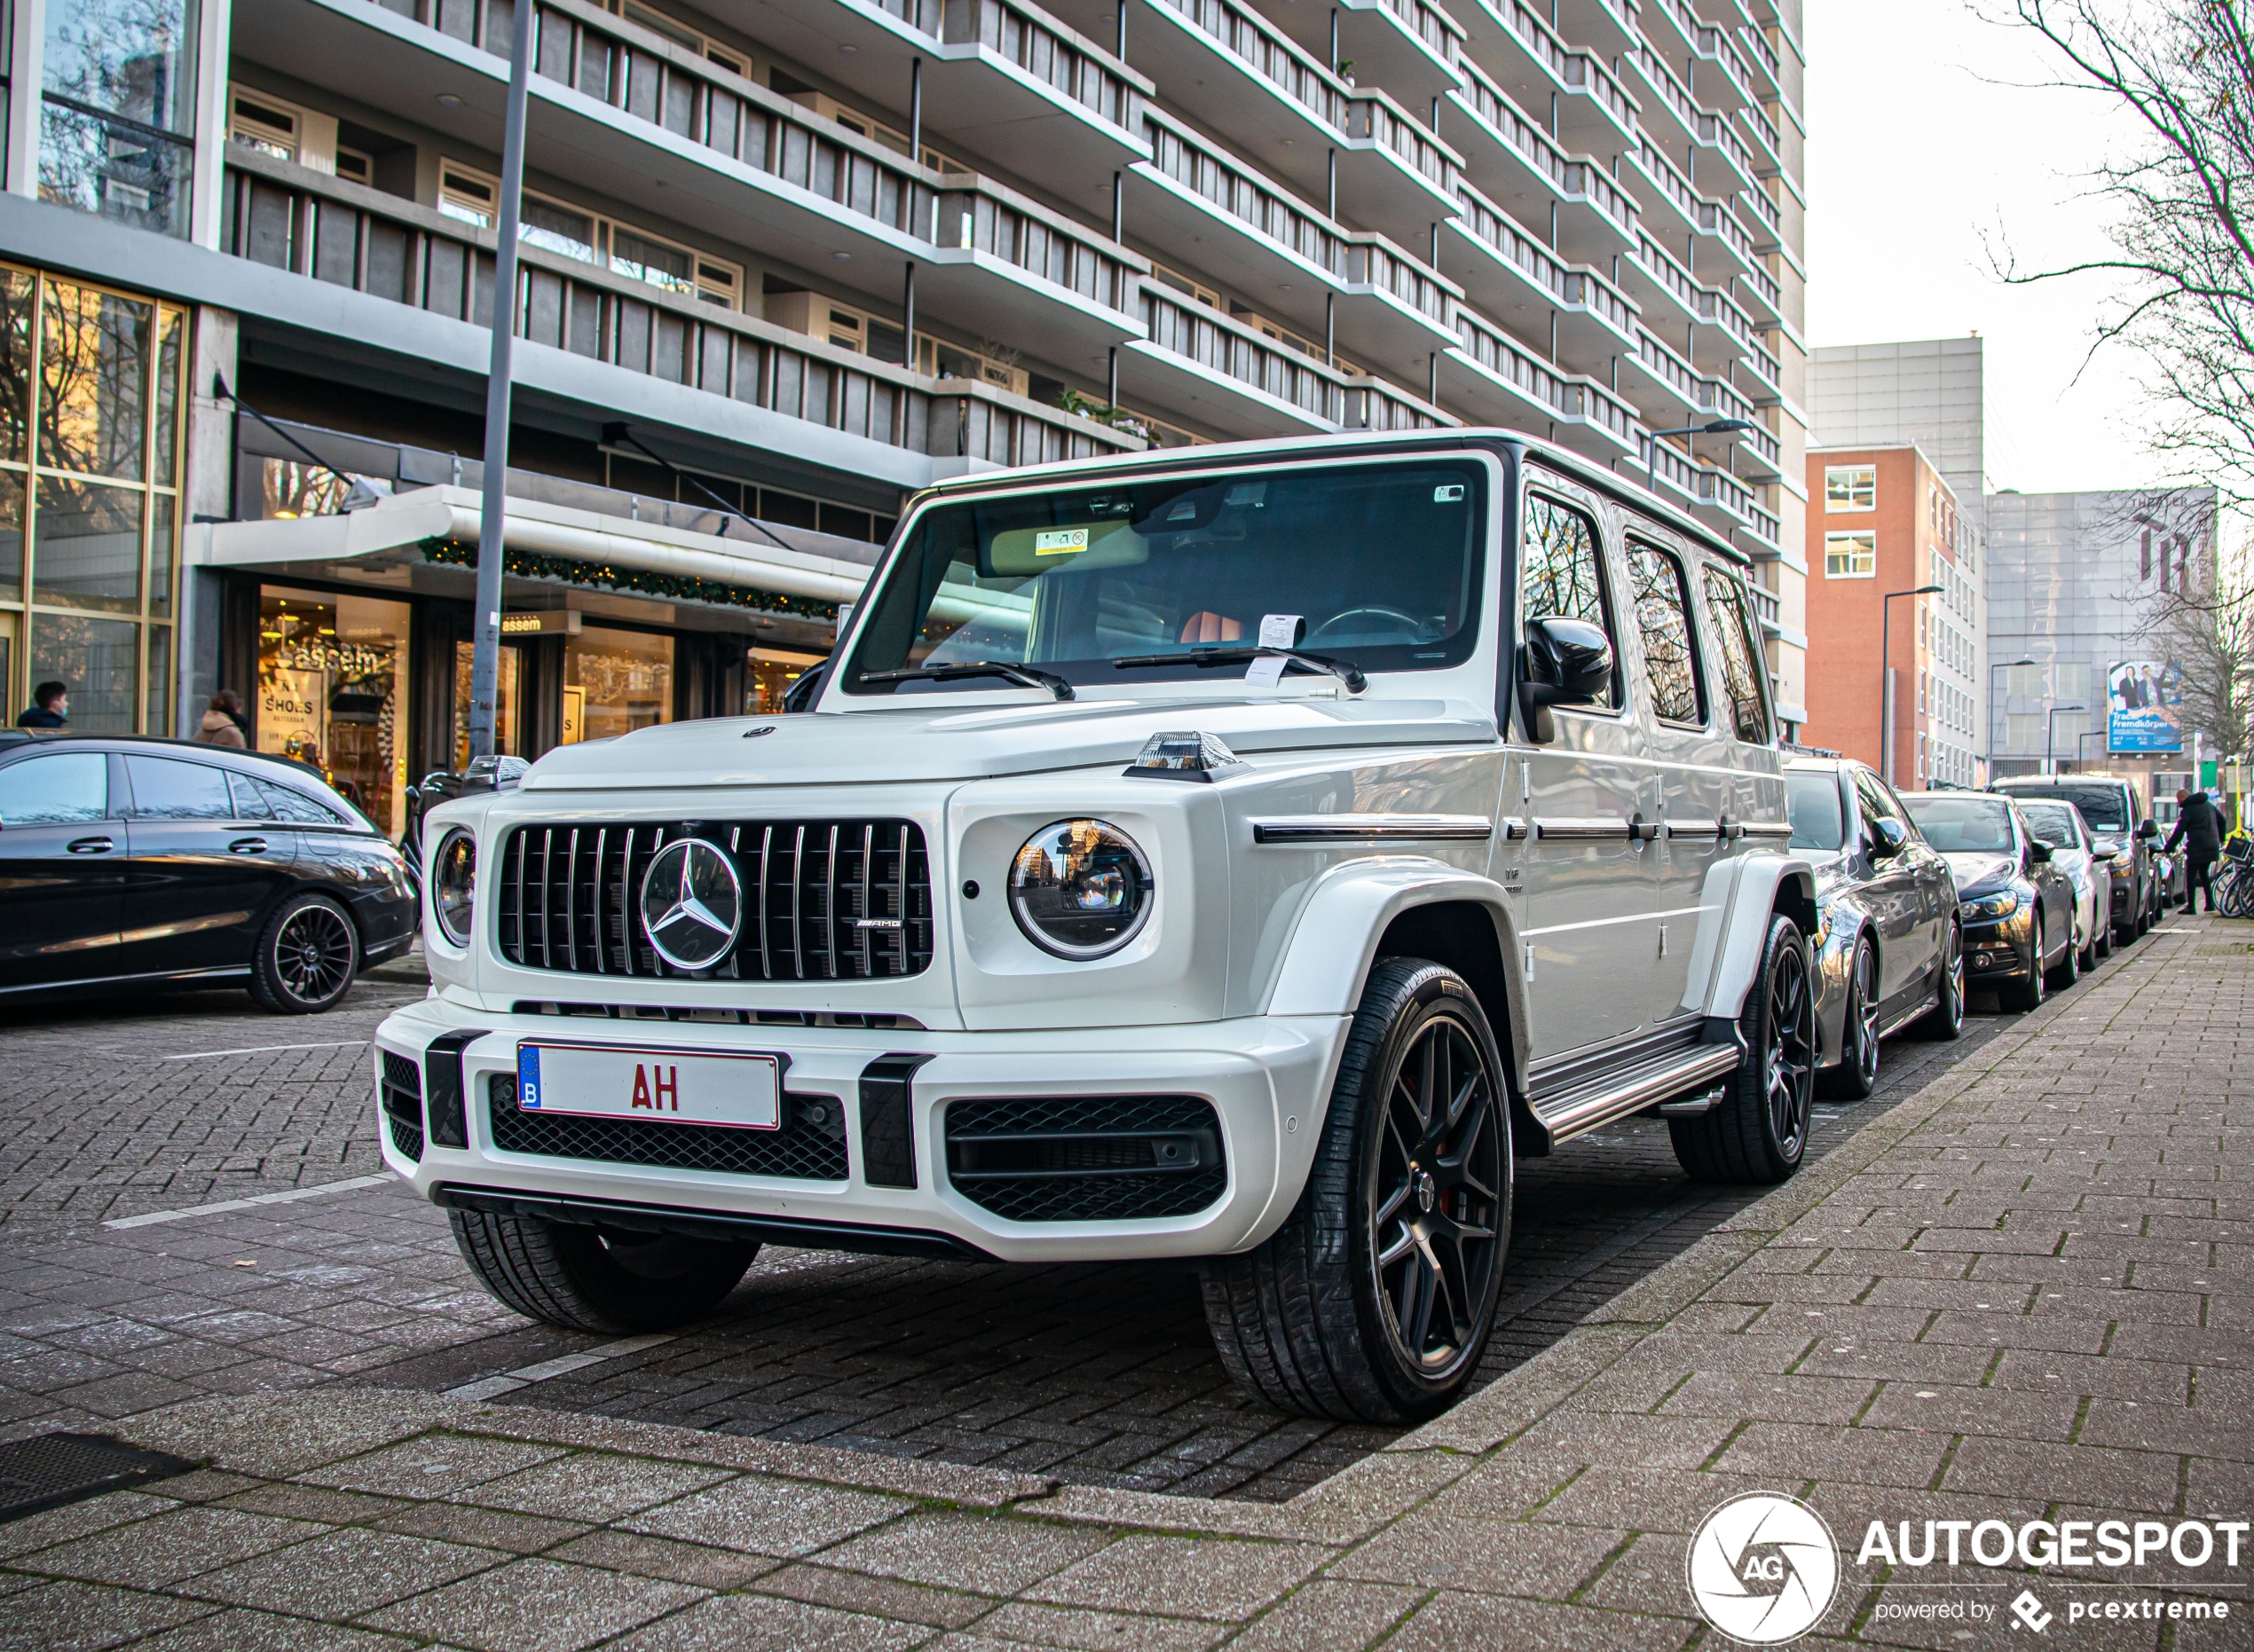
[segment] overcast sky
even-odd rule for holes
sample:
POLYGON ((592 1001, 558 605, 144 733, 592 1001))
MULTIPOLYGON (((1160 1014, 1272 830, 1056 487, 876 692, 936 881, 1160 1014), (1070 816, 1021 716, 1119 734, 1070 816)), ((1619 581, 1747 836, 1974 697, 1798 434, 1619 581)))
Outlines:
MULTIPOLYGON (((1983 240, 2016 251, 2023 265, 2045 266, 2105 255, 2103 205, 2083 198, 2077 174, 2134 136, 2126 121, 2085 93, 2034 88, 2056 68, 2029 32, 1988 24, 1963 0, 1808 0, 1808 338, 1810 347, 1980 334, 1985 339, 1989 485, 2032 492, 2146 485, 2159 470, 2140 437, 2137 358, 2110 346, 2085 366, 2095 309, 2109 287, 2102 277, 2011 287, 1992 274, 1983 240)), ((1982 0, 1992 14, 2004 0, 1982 0)))

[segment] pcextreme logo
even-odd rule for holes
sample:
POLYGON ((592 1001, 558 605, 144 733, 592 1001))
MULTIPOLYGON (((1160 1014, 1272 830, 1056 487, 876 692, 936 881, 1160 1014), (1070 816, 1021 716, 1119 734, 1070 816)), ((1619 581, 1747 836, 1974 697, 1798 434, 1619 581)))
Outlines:
POLYGON ((1728 1499, 1707 1514, 1692 1537, 1686 1562, 1688 1588, 1700 1612, 1714 1628, 1740 1642, 1772 1646, 1796 1640, 1814 1628, 1834 1599, 1840 1567, 1840 1549, 1827 1523, 1811 1506, 1789 1495, 1755 1492, 1728 1499))

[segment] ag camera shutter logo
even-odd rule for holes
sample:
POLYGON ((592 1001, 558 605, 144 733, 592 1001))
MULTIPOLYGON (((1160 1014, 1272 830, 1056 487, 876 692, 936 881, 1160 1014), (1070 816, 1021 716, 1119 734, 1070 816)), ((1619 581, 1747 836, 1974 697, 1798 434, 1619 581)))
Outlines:
POLYGON ((1811 1506, 1787 1494, 1746 1493, 1721 1504, 1704 1519, 1691 1538, 1686 1563, 1687 1585, 1698 1610, 1712 1626, 1737 1641, 1774 1646, 1795 1640, 1814 1629, 1835 1597, 1840 1566, 1840 1549, 1827 1524, 1811 1506))

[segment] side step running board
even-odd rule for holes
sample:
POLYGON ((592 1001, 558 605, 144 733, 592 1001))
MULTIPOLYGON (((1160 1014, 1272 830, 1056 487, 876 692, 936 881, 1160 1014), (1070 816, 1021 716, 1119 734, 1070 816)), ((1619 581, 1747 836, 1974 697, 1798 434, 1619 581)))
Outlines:
POLYGON ((1734 1043, 1702 1044, 1669 1055, 1664 1060, 1600 1081, 1597 1087, 1579 1090, 1535 1109, 1537 1118, 1549 1133, 1554 1145, 1727 1075, 1739 1066, 1743 1052, 1734 1043))

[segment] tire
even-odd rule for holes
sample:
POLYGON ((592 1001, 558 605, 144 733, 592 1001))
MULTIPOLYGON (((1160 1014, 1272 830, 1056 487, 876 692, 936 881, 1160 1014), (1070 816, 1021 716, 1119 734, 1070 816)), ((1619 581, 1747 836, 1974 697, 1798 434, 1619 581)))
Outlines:
POLYGON ((455 1209, 448 1211, 453 1236, 461 1255, 493 1297, 522 1316, 565 1328, 607 1334, 639 1333, 672 1328, 705 1317, 734 1290, 758 1252, 758 1246, 665 1235, 609 1233, 589 1226, 549 1222, 537 1217, 455 1209))
POLYGON ((1805 948, 1799 929, 1790 917, 1773 914, 1762 956, 1738 1024, 1748 1053, 1728 1082, 1722 1103, 1701 1116, 1668 1121, 1675 1157, 1693 1179, 1704 1182, 1773 1184, 1789 1179, 1802 1161, 1810 1125, 1816 1042, 1813 998, 1805 948))
POLYGON ((252 961, 251 995, 262 1008, 280 1014, 318 1013, 333 1008, 349 990, 359 967, 361 953, 358 931, 343 906, 326 894, 306 892, 288 898, 277 908, 261 933, 252 961))
MULTIPOLYGON (((2046 984, 2052 990, 2064 990, 2077 982, 2081 974, 2078 953, 2073 933, 2073 920, 2070 911, 2068 920, 2069 936, 2062 948, 2060 962, 2048 970, 2046 984)), ((2040 954, 2038 947, 2037 957, 2039 968, 2040 954)))
POLYGON ((2093 917, 2092 930, 2079 954, 2078 972, 2085 975, 2095 972, 2099 959, 2098 930, 2101 927, 2093 917))
POLYGON ((1372 971, 1352 1027, 1304 1188, 1283 1227, 1254 1251, 1204 1263, 1202 1292, 1217 1351, 1235 1381, 1265 1404, 1289 1413, 1390 1424, 1430 1415, 1454 1401, 1476 1370, 1493 1326, 1509 1232, 1513 1189, 1509 1101, 1499 1046, 1476 995, 1454 972, 1424 959, 1384 958, 1372 971), (1454 1098, 1445 1109, 1430 1105, 1439 1091, 1454 1098))
POLYGON ((2114 932, 2108 909, 2103 920, 2100 923, 2092 941, 2093 956, 2100 961, 2110 957, 2114 948, 2114 932))
POLYGON ((1961 1036, 1965 1023, 1966 988, 1961 925, 1952 921, 1938 969, 1935 1006, 1916 1023, 1919 1035, 1938 1041, 1953 1041, 1961 1036))
POLYGON ((1817 1092, 1830 1098, 1860 1100, 1871 1095, 1875 1088, 1880 1062, 1879 1034, 1880 1007, 1875 953, 1868 940, 1859 940, 1850 967, 1848 997, 1843 1014, 1840 1061, 1817 1074, 1817 1092))
POLYGON ((2036 915, 2032 951, 2025 976, 2006 982, 1998 990, 1999 1001, 2007 1012, 2022 1013, 2039 1008, 2045 997, 2046 974, 2042 964, 2044 940, 2040 911, 2036 915))

